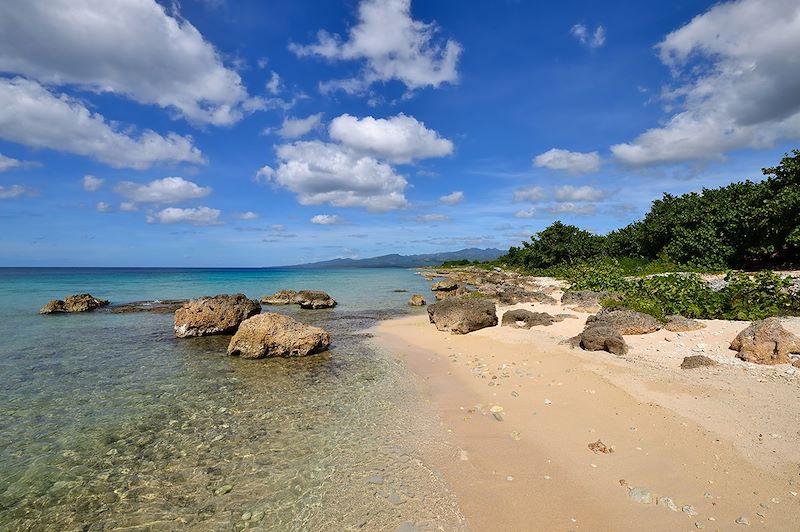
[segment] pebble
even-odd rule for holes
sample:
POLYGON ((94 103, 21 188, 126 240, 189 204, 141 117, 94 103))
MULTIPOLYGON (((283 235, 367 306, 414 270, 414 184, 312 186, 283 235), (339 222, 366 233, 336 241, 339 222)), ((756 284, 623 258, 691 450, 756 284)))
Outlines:
POLYGON ((682 511, 690 516, 692 516, 697 515, 697 511, 695 509, 692 505, 686 505, 682 507, 682 511))
POLYGON ((459 459, 462 461, 467 461, 469 460, 467 451, 462 449, 462 450, 459 451, 459 459))
POLYGON ((378 475, 371 475, 367 480, 368 483, 372 484, 376 484, 380 485, 384 483, 384 478, 378 475))
POLYGON ((251 519, 252 515, 252 513, 250 512, 244 512, 246 513, 242 514, 242 520, 248 521, 251 519))
POLYGON ((396 505, 401 504, 404 502, 402 498, 396 493, 391 493, 387 498, 388 501, 392 504, 396 505))
POLYGON ((513 481, 514 479, 514 477, 512 476, 507 476, 506 479, 508 481, 513 481))
POLYGON ((521 439, 521 436, 519 432, 517 431, 512 431, 510 435, 513 440, 518 441, 521 439))
POLYGON ((650 491, 646 488, 640 487, 635 487, 630 489, 629 494, 628 494, 631 499, 642 504, 652 504, 652 495, 650 491))
POLYGON ((741 516, 735 520, 736 524, 747 526, 750 526, 750 522, 748 518, 741 516))
POLYGON ((705 525, 703 523, 699 522, 695 522, 695 527, 699 529, 704 529, 705 527, 705 525))
POLYGON ((257 522, 262 520, 265 514, 263 511, 258 511, 253 513, 251 517, 251 521, 255 521, 257 522))
POLYGON ((232 485, 223 485, 215 490, 215 494, 218 495, 223 495, 228 493, 232 491, 233 487, 232 485))
POLYGON ((544 402, 544 404, 548 405, 552 404, 552 401, 548 399, 545 399, 544 402))
POLYGON ((656 504, 660 506, 664 506, 673 511, 676 512, 678 511, 678 508, 674 501, 669 497, 658 497, 656 503, 656 504))
POLYGON ((492 415, 497 421, 503 421, 503 416, 501 412, 493 412, 492 415))

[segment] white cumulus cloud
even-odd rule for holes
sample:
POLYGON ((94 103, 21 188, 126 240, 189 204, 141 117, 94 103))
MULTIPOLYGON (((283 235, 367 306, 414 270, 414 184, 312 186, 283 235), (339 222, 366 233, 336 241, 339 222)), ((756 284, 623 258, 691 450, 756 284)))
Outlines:
POLYGON ((174 4, 169 14, 156 0, 4 0, 0 5, 0 71, 19 74, 49 85, 68 85, 93 91, 120 94, 142 104, 155 105, 173 110, 190 121, 201 124, 230 125, 261 106, 261 102, 249 96, 238 73, 224 65, 219 53, 192 24, 180 16, 174 4))
POLYGON ((260 218, 260 214, 250 211, 236 213, 232 214, 235 219, 242 220, 246 221, 253 220, 260 218))
POLYGON ((214 225, 219 224, 220 210, 202 206, 194 208, 179 208, 171 207, 155 212, 148 214, 147 219, 148 223, 172 224, 185 223, 197 226, 214 225))
POLYGON ((266 87, 267 91, 274 95, 280 94, 281 88, 281 79, 279 74, 273 71, 272 70, 270 80, 266 83, 266 87))
POLYGON ((658 46, 660 59, 675 74, 676 84, 661 95, 672 109, 678 109, 663 125, 645 131, 631 142, 613 145, 610 149, 617 159, 629 165, 673 164, 696 160, 720 159, 729 151, 747 148, 755 149, 770 147, 779 139, 800 139, 800 64, 797 59, 800 48, 800 4, 795 0, 740 0, 717 4, 685 25, 669 34, 658 46))
POLYGON ((105 213, 111 212, 113 210, 113 206, 106 202, 101 202, 103 201, 96 203, 96 209, 98 212, 105 213))
POLYGON ((324 214, 320 214, 312 217, 310 221, 314 224, 321 225, 336 225, 344 223, 344 219, 338 215, 324 214))
POLYGON ((120 131, 99 114, 91 112, 83 103, 65 95, 56 96, 34 81, 17 78, 11 79, 0 77, 0 138, 36 148, 45 148, 92 157, 111 166, 144 169, 158 163, 169 163, 184 162, 200 164, 205 162, 200 150, 193 145, 192 138, 171 133, 163 136, 147 129, 135 137, 130 133, 120 131))
POLYGON ((16 185, 4 186, 0 185, 0 200, 5 199, 14 199, 22 196, 27 194, 29 195, 33 192, 26 187, 21 185, 16 185))
POLYGON ((420 159, 445 156, 453 153, 453 142, 443 138, 435 131, 427 128, 424 123, 420 122, 413 117, 401 113, 387 119, 376 119, 370 116, 359 118, 346 114, 336 117, 329 126, 330 137, 347 146, 373 156, 386 159, 395 163, 406 163, 420 159))
POLYGON ((554 148, 536 156, 533 160, 533 164, 538 167, 542 167, 556 170, 565 171, 571 174, 585 174, 596 172, 600 167, 600 158, 598 152, 591 152, 587 153, 570 151, 561 149, 554 148))
POLYGON ((516 218, 523 219, 530 219, 535 217, 536 213, 535 209, 531 208, 530 209, 517 211, 514 215, 516 218))
POLYGON ((376 159, 356 152, 348 147, 319 141, 300 141, 295 143, 281 145, 276 148, 276 154, 280 162, 278 168, 267 177, 271 181, 296 193, 301 204, 306 205, 328 204, 335 207, 363 207, 371 211, 388 211, 405 207, 408 203, 403 192, 408 184, 404 177, 396 173, 391 166, 376 159))
POLYGON ((99 190, 102 186, 105 180, 92 175, 85 175, 82 179, 82 185, 84 189, 89 192, 93 192, 99 190))
POLYGON ((441 214, 432 213, 428 214, 424 214, 416 216, 416 220, 420 222, 442 222, 447 221, 450 219, 448 216, 441 214))
POLYGON ((25 162, 9 157, 5 156, 0 152, 0 172, 6 171, 11 169, 18 168, 24 166, 25 162))
POLYGON ((322 117, 322 113, 317 113, 304 118, 296 118, 288 117, 284 118, 281 128, 278 132, 281 137, 288 139, 295 139, 304 136, 319 125, 322 117))
POLYGON ((554 196, 557 201, 564 202, 591 202, 603 200, 607 197, 608 193, 601 189, 589 186, 577 186, 566 185, 554 187, 554 196))
POLYGON ((161 204, 176 203, 192 199, 202 198, 211 193, 211 187, 202 187, 193 182, 186 180, 181 177, 168 177, 152 181, 146 184, 141 184, 129 181, 120 182, 113 191, 124 197, 132 203, 144 203, 161 204))
POLYGON ((454 205, 460 203, 464 199, 464 195, 463 191, 455 191, 449 194, 444 195, 439 198, 440 203, 447 205, 454 205))
POLYGON ((594 214, 597 212, 596 206, 592 204, 579 204, 568 202, 564 203, 556 203, 545 208, 547 212, 554 215, 565 214, 585 215, 594 214))
POLYGON ((341 89, 350 92, 361 92, 374 82, 396 80, 405 84, 408 89, 412 90, 429 86, 438 87, 443 83, 455 83, 458 78, 457 65, 461 50, 459 42, 448 39, 445 43, 435 37, 438 30, 436 24, 413 20, 411 12, 411 0, 361 0, 358 10, 358 23, 350 29, 346 40, 322 30, 318 34, 318 42, 303 46, 293 44, 290 48, 299 56, 317 56, 332 60, 361 60, 365 62, 361 77, 325 84, 321 87, 341 89))
POLYGON ((538 186, 533 186, 519 189, 514 194, 514 201, 538 202, 544 200, 546 196, 544 189, 538 186))
POLYGON ((571 28, 570 33, 581 43, 591 48, 598 48, 604 45, 606 37, 605 28, 601 25, 597 26, 593 33, 583 24, 578 23, 571 28))

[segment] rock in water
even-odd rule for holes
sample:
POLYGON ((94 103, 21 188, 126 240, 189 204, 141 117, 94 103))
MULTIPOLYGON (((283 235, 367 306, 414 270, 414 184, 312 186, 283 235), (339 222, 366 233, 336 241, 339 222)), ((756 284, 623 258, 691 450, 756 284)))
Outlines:
POLYGON ((68 295, 64 300, 52 300, 45 305, 39 312, 41 314, 84 312, 92 311, 100 307, 108 305, 109 301, 96 298, 89 294, 68 295))
POLYGON ((662 328, 661 323, 656 319, 650 315, 626 309, 603 309, 595 315, 587 318, 587 327, 591 324, 596 323, 609 326, 615 329, 620 335, 632 335, 645 334, 657 331, 662 328))
POLYGON ((409 305, 414 306, 423 306, 427 303, 426 302, 422 295, 417 294, 413 294, 415 295, 412 295, 408 302, 409 305))
POLYGON ((272 305, 289 305, 297 303, 297 292, 293 290, 280 290, 271 295, 263 296, 260 300, 261 304, 272 305))
POLYGON ((777 318, 768 318, 764 320, 755 321, 736 336, 729 347, 733 350, 738 351, 737 357, 743 360, 759 364, 766 364, 770 365, 790 363, 790 354, 800 354, 800 338, 784 329, 777 318))
POLYGON ((325 351, 331 344, 330 334, 320 328, 304 324, 290 317, 274 313, 264 313, 249 318, 242 322, 229 344, 226 354, 248 359, 259 359, 269 357, 293 357, 304 356, 325 351))
POLYGON ((680 365, 681 369, 693 369, 701 367, 710 367, 718 365, 718 363, 712 359, 706 356, 702 355, 693 355, 685 357, 680 365))
POLYGON ((321 309, 334 307, 338 304, 334 299, 325 292, 321 291, 316 291, 304 290, 297 293, 296 302, 304 309, 321 309))
POLYGON ((183 337, 202 336, 218 334, 232 334, 244 320, 259 313, 261 308, 258 302, 249 299, 243 294, 228 295, 225 294, 191 300, 175 311, 174 329, 176 337, 183 337))
POLYGON ((487 327, 495 326, 498 322, 495 304, 490 301, 478 299, 468 299, 450 298, 431 305, 427 309, 429 316, 430 322, 434 324, 439 331, 449 331, 453 334, 464 334, 487 327))
POLYGON ((695 320, 689 319, 679 315, 671 315, 667 317, 668 322, 662 327, 671 332, 687 332, 702 329, 706 327, 705 324, 695 320))
POLYGON ((539 325, 548 326, 557 321, 562 321, 547 313, 533 312, 522 309, 508 310, 503 315, 501 325, 527 329, 539 325))

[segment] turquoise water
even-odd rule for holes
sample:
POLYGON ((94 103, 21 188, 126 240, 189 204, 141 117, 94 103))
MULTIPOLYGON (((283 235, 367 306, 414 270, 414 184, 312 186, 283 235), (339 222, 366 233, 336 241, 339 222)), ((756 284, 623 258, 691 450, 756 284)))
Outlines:
POLYGON ((420 457, 443 437, 434 415, 425 410, 409 373, 392 356, 375 347, 364 330, 383 318, 411 311, 405 303, 412 292, 430 295, 428 283, 412 271, 399 269, 308 271, 275 270, 69 269, 0 269, 0 530, 106 530, 123 527, 134 530, 334 530, 459 529, 462 520, 454 499, 444 482, 420 457), (282 289, 325 289, 340 303, 334 310, 305 311, 292 307, 265 307, 326 328, 335 342, 329 353, 301 359, 250 361, 224 356, 229 337, 174 339, 171 314, 93 312, 84 314, 41 316, 36 311, 49 300, 84 291, 116 303, 242 292, 254 298, 282 289))

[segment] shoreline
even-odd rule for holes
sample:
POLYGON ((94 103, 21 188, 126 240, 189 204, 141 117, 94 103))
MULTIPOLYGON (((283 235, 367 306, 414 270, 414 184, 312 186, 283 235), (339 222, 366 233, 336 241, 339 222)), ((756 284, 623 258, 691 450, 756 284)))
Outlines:
MULTIPOLYGON (((719 358, 725 355, 714 350, 728 339, 729 328, 737 332, 747 325, 741 322, 708 322, 705 330, 689 333, 662 332, 626 337, 632 352, 626 357, 572 350, 557 342, 582 330, 587 313, 576 313, 579 319, 526 330, 498 326, 459 336, 437 331, 423 313, 381 322, 374 330, 376 341, 408 366, 449 434, 439 451, 427 457, 454 490, 471 530, 661 530, 692 529, 727 530, 741 526, 736 519, 745 518, 754 529, 791 530, 800 517, 800 482, 797 460, 800 437, 795 420, 800 419, 800 389, 796 375, 782 377, 780 369, 733 362, 709 369, 679 370, 674 362, 676 352, 694 353, 678 344, 694 341, 719 358), (646 488, 653 499, 649 505, 633 501, 631 488, 646 488), (611 454, 594 454, 587 445, 598 440, 615 449, 611 454)), ((563 312, 563 306, 536 304, 535 311, 563 312)), ((534 308, 530 303, 500 308, 500 312, 513 308, 534 308)))

